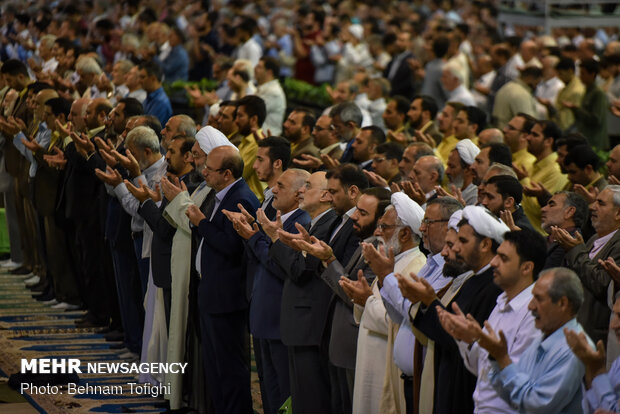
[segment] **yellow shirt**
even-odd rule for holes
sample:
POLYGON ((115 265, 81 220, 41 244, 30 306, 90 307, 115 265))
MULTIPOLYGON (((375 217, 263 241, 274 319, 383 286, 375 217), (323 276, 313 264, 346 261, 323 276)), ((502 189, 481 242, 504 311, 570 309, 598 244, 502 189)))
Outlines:
MULTIPOLYGON (((534 163, 531 175, 527 179, 527 186, 531 182, 541 183, 551 194, 564 189, 569 182, 566 175, 562 174, 559 164, 556 162, 558 154, 554 152, 541 160, 534 163)), ((541 227, 541 208, 536 197, 530 197, 524 196, 522 202, 522 206, 526 215, 534 228, 543 235, 545 234, 541 227)))
POLYGON ((557 111, 552 120, 556 122, 560 128, 564 131, 570 128, 575 122, 573 111, 569 108, 564 107, 561 103, 565 101, 579 106, 585 94, 585 88, 580 79, 575 75, 572 80, 558 93, 555 104, 557 111))
MULTIPOLYGON (((263 183, 259 180, 253 167, 255 159, 256 161, 258 145, 253 134, 249 134, 248 136, 244 137, 238 147, 241 158, 242 157, 244 164, 243 177, 246 181, 249 187, 259 200, 261 203, 264 197, 263 191, 266 187, 266 183, 263 183)), ((256 132, 260 135, 263 131, 259 130, 256 132)))
POLYGON ((449 137, 444 137, 435 150, 435 152, 438 157, 443 163, 445 165, 447 164, 449 156, 451 152, 456 146, 459 141, 454 135, 447 136, 449 137))
MULTIPOLYGON (((524 148, 512 154, 512 162, 520 168, 525 168, 527 171, 529 176, 532 176, 533 172, 533 166, 536 162, 536 157, 530 153, 524 148)), ((527 185, 527 178, 521 180, 522 185, 527 185)))

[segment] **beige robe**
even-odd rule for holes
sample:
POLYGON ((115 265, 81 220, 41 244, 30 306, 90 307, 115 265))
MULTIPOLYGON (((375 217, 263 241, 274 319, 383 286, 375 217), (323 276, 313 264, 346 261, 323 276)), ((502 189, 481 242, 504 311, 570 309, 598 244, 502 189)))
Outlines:
MULTIPOLYGON (((208 185, 195 191, 191 196, 185 191, 178 194, 164 210, 164 216, 177 230, 173 239, 171 261, 171 303, 167 357, 168 363, 177 363, 184 362, 187 324, 188 316, 188 296, 191 266, 195 266, 191 261, 191 232, 189 220, 185 214, 189 205, 193 204, 200 206, 211 189, 208 185)), ((182 392, 183 388, 182 374, 167 373, 164 383, 170 383, 171 394, 165 396, 170 402, 171 410, 183 408, 182 392)))

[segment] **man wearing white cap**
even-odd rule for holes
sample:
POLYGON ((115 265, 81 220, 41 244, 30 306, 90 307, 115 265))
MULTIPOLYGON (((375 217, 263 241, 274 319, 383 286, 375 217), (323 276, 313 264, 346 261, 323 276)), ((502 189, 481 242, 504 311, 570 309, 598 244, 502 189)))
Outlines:
MULTIPOLYGON (((422 267, 417 270, 396 265, 385 256, 372 249, 365 250, 365 256, 382 285, 380 292, 385 306, 393 323, 391 327, 400 326, 394 338, 395 329, 390 330, 393 340, 393 349, 388 349, 388 357, 392 358, 404 375, 404 383, 402 387, 393 377, 386 376, 386 387, 395 388, 401 393, 404 389, 407 413, 412 411, 414 403, 417 399, 413 392, 413 379, 415 372, 421 370, 421 366, 414 366, 414 345, 415 341, 410 323, 409 313, 412 303, 404 297, 399 289, 395 273, 408 275, 413 272, 426 279, 436 290, 440 290, 449 282, 449 278, 443 277, 442 272, 444 261, 440 253, 444 244, 447 228, 447 223, 452 213, 462 208, 461 204, 453 198, 447 197, 441 197, 430 201, 423 216, 420 216, 420 207, 402 197, 401 193, 392 194, 392 203, 403 211, 403 216, 408 218, 411 227, 414 222, 420 223, 414 235, 422 238, 426 249, 431 253, 422 267)), ((387 412, 387 407, 383 405, 381 412, 387 412)))
MULTIPOLYGON (((395 405, 404 408, 405 399, 402 390, 400 375, 391 355, 398 328, 404 318, 394 311, 398 319, 390 317, 392 321, 387 318, 386 309, 382 300, 377 279, 369 287, 364 278, 355 281, 343 278, 340 283, 346 293, 355 304, 353 311, 356 322, 360 325, 357 350, 356 373, 353 401, 353 412, 360 413, 393 412, 395 405), (384 377, 390 381, 390 387, 384 388, 384 377), (386 405, 379 407, 382 400, 386 405), (386 394, 382 395, 385 388, 386 394)), ((403 193, 394 193, 391 197, 391 203, 379 221, 374 234, 380 239, 385 249, 391 249, 394 256, 394 267, 401 272, 417 272, 426 264, 426 259, 418 248, 421 237, 419 229, 424 213, 420 206, 403 193)), ((364 246, 365 251, 375 248, 369 244, 364 246)))
MULTIPOLYGON (((490 263, 495 255, 497 248, 503 241, 503 234, 509 231, 508 227, 482 206, 468 206, 463 209, 463 217, 459 224, 458 236, 452 248, 456 260, 464 264, 471 272, 466 276, 455 279, 440 300, 433 288, 426 280, 416 277, 412 280, 399 276, 400 281, 407 282, 406 296, 413 302, 421 301, 420 310, 414 318, 414 327, 434 342, 434 358, 435 373, 433 407, 434 413, 474 412, 472 396, 476 383, 476 377, 467 370, 460 356, 456 342, 441 326, 439 321, 437 307, 451 309, 454 302, 466 314, 470 314, 481 324, 487 319, 495 305, 497 297, 502 291, 493 283, 493 272, 490 263)), ((421 407, 421 412, 426 412, 427 407, 421 407)))
POLYGON ((477 186, 473 183, 474 175, 473 171, 470 167, 474 162, 477 155, 479 154, 480 150, 470 139, 463 139, 457 143, 455 149, 451 151, 450 155, 448 159, 446 173, 452 186, 453 184, 457 190, 461 191, 463 198, 468 206, 477 204, 477 186))

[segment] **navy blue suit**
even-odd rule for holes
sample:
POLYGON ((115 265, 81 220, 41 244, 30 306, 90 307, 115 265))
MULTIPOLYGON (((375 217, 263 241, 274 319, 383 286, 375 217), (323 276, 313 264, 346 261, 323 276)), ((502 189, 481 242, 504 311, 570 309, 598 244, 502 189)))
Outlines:
MULTIPOLYGON (((278 409, 286 400, 290 394, 290 390, 287 347, 282 343, 280 325, 282 294, 286 273, 268 253, 273 242, 262 232, 258 232, 247 241, 247 251, 249 267, 253 269, 254 275, 250 305, 250 331, 253 336, 255 345, 254 352, 261 354, 256 359, 260 378, 264 413, 276 413, 278 409)), ((292 233, 298 233, 295 223, 307 226, 310 222, 310 217, 305 211, 297 209, 283 224, 283 230, 292 233)))
POLYGON ((250 389, 249 345, 246 287, 246 273, 242 258, 244 254, 244 242, 234 229, 232 223, 223 215, 222 210, 239 211, 237 204, 241 203, 246 210, 254 213, 261 204, 242 178, 241 179, 232 186, 214 211, 213 218, 208 217, 199 222, 198 233, 202 237, 201 262, 201 278, 198 289, 198 297, 201 326, 201 336, 205 365, 206 382, 217 413, 253 413, 250 389))

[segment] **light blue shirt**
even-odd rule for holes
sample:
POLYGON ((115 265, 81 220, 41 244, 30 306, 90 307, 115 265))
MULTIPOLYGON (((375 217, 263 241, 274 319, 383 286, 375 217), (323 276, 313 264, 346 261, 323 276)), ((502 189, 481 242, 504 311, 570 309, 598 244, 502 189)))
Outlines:
MULTIPOLYGON (((404 298, 398 286, 398 281, 392 272, 383 280, 383 285, 380 291, 385 307, 390 318, 395 323, 400 325, 394 343, 394 362, 403 373, 409 376, 413 375, 413 360, 415 339, 409 319, 409 310, 412 304, 407 298, 404 298)), ((449 283, 451 279, 444 276, 442 272, 445 261, 441 254, 436 254, 428 257, 426 263, 419 272, 418 276, 426 279, 437 292, 449 283)))
POLYGON ((223 199, 232 187, 233 186, 243 178, 240 178, 230 184, 226 187, 215 194, 215 201, 213 210, 209 219, 209 221, 211 221, 223 199))
MULTIPOLYGON (((581 381, 585 371, 584 365, 574 354, 566 342, 563 329, 567 328, 578 333, 584 332, 583 328, 576 319, 572 319, 545 339, 541 338, 534 341, 524 352, 517 363, 513 363, 501 370, 496 361, 492 362, 489 374, 489 380, 499 395, 513 407, 523 413, 582 413, 582 390, 581 381)), ((588 337, 589 342, 593 346, 592 342, 588 337)))
MULTIPOLYGON (((28 140, 25 134, 21 131, 13 137, 13 143, 16 148, 31 164, 29 168, 29 177, 35 177, 38 167, 37 162, 32 152, 28 149, 25 146, 21 140, 23 138, 28 140)), ((52 131, 47 126, 45 122, 41 122, 34 140, 45 149, 49 146, 51 139, 51 135, 52 131)))
POLYGON ((583 401, 583 410, 584 414, 590 414, 599 409, 615 412, 620 411, 618 401, 620 398, 620 357, 612 363, 610 370, 606 373, 597 376, 592 380, 592 384, 590 389, 586 391, 583 401))

